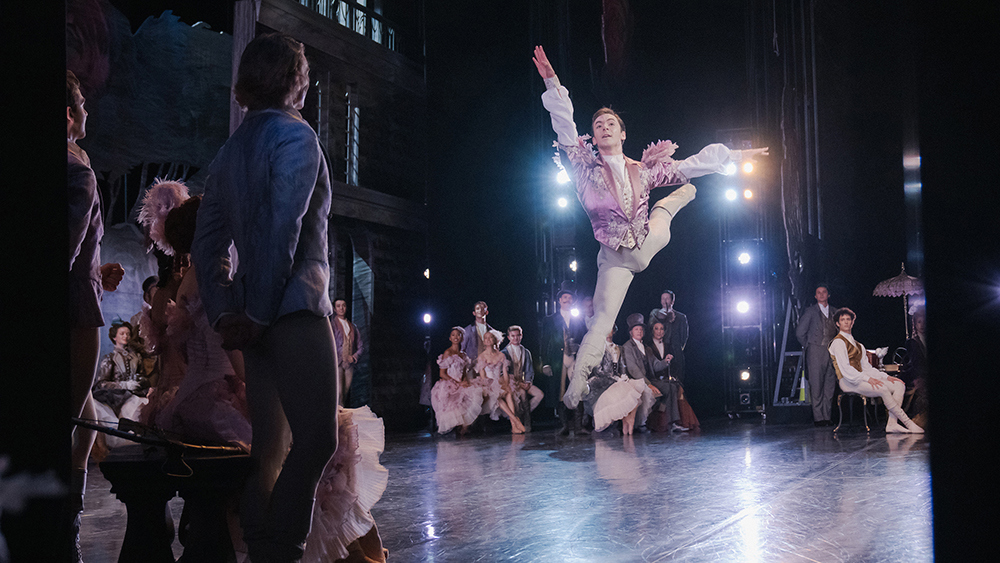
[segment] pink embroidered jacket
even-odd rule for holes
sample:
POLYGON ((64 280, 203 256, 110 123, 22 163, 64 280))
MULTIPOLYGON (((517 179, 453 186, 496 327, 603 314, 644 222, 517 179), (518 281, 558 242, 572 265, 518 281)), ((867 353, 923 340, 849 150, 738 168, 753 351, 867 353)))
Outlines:
POLYGON ((667 140, 652 144, 645 150, 641 162, 625 158, 627 176, 633 193, 631 209, 625 210, 610 167, 587 140, 589 136, 578 137, 573 119, 573 106, 566 88, 559 85, 557 79, 550 79, 545 82, 549 88, 542 96, 543 105, 549 111, 558 140, 556 146, 565 152, 571 164, 571 174, 575 183, 578 197, 590 220, 597 241, 616 250, 627 240, 629 232, 633 235, 637 249, 641 246, 648 232, 648 207, 649 193, 652 188, 686 183, 693 178, 713 173, 724 173, 728 162, 741 160, 741 152, 730 150, 722 144, 710 144, 697 154, 681 161, 675 161, 671 157, 677 145, 667 140))

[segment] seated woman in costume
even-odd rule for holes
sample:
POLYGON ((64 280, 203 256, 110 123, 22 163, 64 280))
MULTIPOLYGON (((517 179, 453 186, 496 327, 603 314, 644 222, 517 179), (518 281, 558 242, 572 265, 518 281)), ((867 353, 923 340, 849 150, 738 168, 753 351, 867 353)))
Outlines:
POLYGON ((525 428, 515 413, 514 400, 508 371, 509 361, 499 349, 498 345, 499 341, 498 331, 490 330, 483 335, 484 351, 478 356, 475 369, 479 375, 474 382, 482 388, 484 400, 481 414, 488 414, 492 420, 498 420, 501 411, 511 421, 512 433, 521 434, 525 433, 525 428))
POLYGON ((444 434, 457 427, 461 435, 467 433, 469 425, 473 423, 481 412, 483 401, 482 387, 473 386, 468 373, 470 369, 470 359, 461 349, 461 344, 464 337, 464 329, 460 327, 452 327, 449 337, 451 344, 438 358, 437 362, 440 368, 440 379, 433 387, 431 393, 431 403, 434 410, 439 434, 444 434))
POLYGON ((593 369, 587 382, 589 391, 584 397, 586 409, 593 414, 595 432, 601 432, 616 421, 621 420, 623 435, 632 435, 637 412, 641 404, 646 385, 644 380, 633 379, 628 376, 624 363, 621 348, 612 342, 613 331, 606 336, 604 355, 599 365, 593 369))
MULTIPOLYGON (((248 451, 251 437, 251 431, 246 402, 245 387, 241 352, 223 350, 221 336, 210 327, 199 296, 195 269, 192 265, 182 272, 174 301, 169 303, 166 310, 168 338, 183 350, 187 369, 175 388, 163 394, 170 399, 154 413, 150 413, 152 422, 158 427, 181 435, 185 440, 210 443, 225 443, 239 445, 248 451)), ((185 257, 189 254, 201 197, 196 195, 170 211, 165 221, 164 232, 166 243, 175 257, 185 257)))
POLYGON ((132 335, 132 326, 129 322, 119 321, 113 322, 108 333, 115 346, 114 350, 102 358, 98 372, 98 376, 92 390, 94 399, 111 409, 118 418, 135 419, 138 409, 147 402, 146 396, 150 385, 145 374, 141 355, 129 346, 132 335))

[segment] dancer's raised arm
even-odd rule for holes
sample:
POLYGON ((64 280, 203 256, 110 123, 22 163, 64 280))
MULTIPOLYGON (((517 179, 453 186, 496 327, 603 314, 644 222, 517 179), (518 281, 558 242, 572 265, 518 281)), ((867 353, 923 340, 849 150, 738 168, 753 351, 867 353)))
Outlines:
POLYGON ((546 91, 542 96, 543 105, 550 114, 553 128, 557 135, 559 143, 565 146, 576 146, 578 142, 578 133, 573 117, 573 106, 567 89, 561 86, 553 68, 541 46, 535 46, 533 61, 546 86, 546 91))

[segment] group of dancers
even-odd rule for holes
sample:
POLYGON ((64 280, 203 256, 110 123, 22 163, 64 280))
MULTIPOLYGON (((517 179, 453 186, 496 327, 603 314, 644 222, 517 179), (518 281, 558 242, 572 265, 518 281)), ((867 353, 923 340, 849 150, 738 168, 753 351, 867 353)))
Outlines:
MULTIPOLYGON (((541 360, 542 381, 536 382, 533 355, 522 343, 523 329, 513 324, 507 331, 508 345, 500 349, 504 335, 486 323, 487 304, 479 301, 474 307, 475 322, 466 327, 453 327, 449 334, 450 346, 436 359, 441 376, 430 392, 438 432, 442 434, 455 430, 458 435, 467 434, 470 426, 484 415, 496 420, 507 418, 515 435, 531 430, 531 414, 547 395, 536 383, 550 390, 565 386, 567 373, 575 361, 575 341, 592 317, 570 310, 575 296, 563 286, 559 294, 560 310, 545 320, 541 360), (555 344, 545 347, 545 340, 555 344)), ((667 326, 679 333, 675 342, 686 340, 686 319, 670 308, 673 292, 664 292, 667 306, 653 310, 649 318, 650 338, 645 338, 647 326, 641 313, 628 316, 630 339, 621 347, 613 343, 614 330, 607 335, 603 358, 587 377, 588 391, 575 409, 561 408, 562 435, 590 433, 585 417, 593 421, 593 429, 598 433, 620 420, 622 435, 631 435, 637 428, 643 428, 652 415, 658 422, 649 429, 686 431, 698 425, 697 418, 684 397, 680 371, 672 372, 673 348, 664 338, 667 326)))

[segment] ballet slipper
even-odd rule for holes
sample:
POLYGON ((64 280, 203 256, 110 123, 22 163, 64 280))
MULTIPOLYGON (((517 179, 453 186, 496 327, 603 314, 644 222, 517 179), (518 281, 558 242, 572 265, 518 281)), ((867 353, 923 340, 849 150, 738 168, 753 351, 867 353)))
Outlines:
POLYGON ((910 431, 902 426, 894 420, 890 420, 887 424, 885 429, 886 433, 909 433, 910 431))

